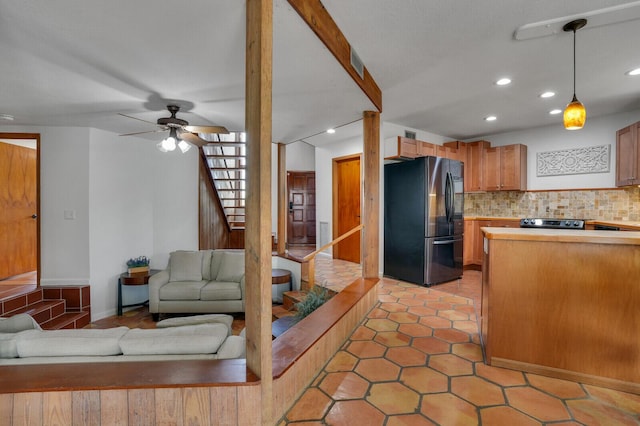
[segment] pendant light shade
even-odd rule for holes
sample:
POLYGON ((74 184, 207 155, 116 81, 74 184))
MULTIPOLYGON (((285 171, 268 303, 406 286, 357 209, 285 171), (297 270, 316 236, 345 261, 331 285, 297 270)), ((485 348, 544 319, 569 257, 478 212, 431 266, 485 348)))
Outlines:
POLYGON ((583 104, 577 99, 575 87, 576 85, 576 50, 575 46, 576 38, 576 31, 582 28, 586 25, 587 21, 586 19, 578 19, 568 23, 563 26, 564 32, 573 31, 573 97, 571 102, 567 106, 564 111, 564 125, 567 130, 577 130, 583 128, 586 120, 586 110, 583 104))
POLYGON ((576 130, 580 129, 584 126, 586 119, 586 110, 583 104, 578 100, 574 94, 572 101, 568 104, 564 111, 564 125, 567 130, 576 130))

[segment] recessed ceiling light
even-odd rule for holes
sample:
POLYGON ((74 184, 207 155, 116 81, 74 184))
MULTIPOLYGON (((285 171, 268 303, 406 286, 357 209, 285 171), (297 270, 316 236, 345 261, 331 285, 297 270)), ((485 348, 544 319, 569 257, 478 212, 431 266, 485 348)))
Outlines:
POLYGON ((539 95, 541 98, 549 98, 555 96, 555 92, 551 91, 547 91, 542 93, 539 95))
POLYGON ((636 68, 636 69, 631 70, 626 73, 626 75, 633 76, 635 76, 640 75, 640 68, 636 68))
POLYGON ((501 86, 507 85, 511 83, 511 79, 504 77, 506 78, 502 78, 496 81, 495 84, 501 86))
POLYGON ((7 114, 0 114, 0 120, 12 121, 14 120, 14 116, 7 114))
POLYGON ((549 110, 549 114, 554 115, 562 113, 562 110, 560 109, 554 109, 550 111, 549 110))
POLYGON ((334 134, 336 131, 335 129, 331 128, 330 128, 326 130, 326 133, 330 134, 334 134))
POLYGON ((497 117, 492 115, 490 116, 488 116, 483 119, 486 121, 493 121, 497 120, 497 117))

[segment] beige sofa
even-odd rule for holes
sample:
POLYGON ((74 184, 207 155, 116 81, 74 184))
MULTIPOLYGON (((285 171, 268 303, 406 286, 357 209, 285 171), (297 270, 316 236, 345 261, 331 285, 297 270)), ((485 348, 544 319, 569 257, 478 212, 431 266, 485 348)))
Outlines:
POLYGON ((231 335, 231 326, 233 319, 230 315, 207 315, 179 318, 174 318, 159 322, 156 329, 130 329, 124 326, 106 329, 44 330, 27 314, 20 314, 8 319, 0 319, 0 365, 44 364, 61 363, 178 360, 195 359, 221 359, 244 358, 246 344, 244 336, 231 335))
POLYGON ((223 249, 223 250, 175 251, 170 254, 168 265, 166 269, 152 276, 149 280, 149 310, 155 321, 159 319, 160 314, 167 313, 229 313, 245 311, 244 250, 223 249))

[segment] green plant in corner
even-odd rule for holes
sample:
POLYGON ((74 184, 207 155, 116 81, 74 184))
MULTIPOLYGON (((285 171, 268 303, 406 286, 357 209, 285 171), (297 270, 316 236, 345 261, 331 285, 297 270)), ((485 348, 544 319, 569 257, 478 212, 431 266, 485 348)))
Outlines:
POLYGON ((297 312, 295 316, 299 320, 303 319, 314 311, 332 297, 330 293, 325 287, 314 286, 312 290, 307 293, 305 299, 295 304, 297 312))

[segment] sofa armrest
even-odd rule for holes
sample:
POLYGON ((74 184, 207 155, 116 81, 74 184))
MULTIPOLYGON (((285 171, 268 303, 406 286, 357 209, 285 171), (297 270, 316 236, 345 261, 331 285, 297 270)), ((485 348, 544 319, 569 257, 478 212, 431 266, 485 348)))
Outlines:
POLYGON ((149 294, 149 313, 159 313, 159 294, 160 288, 169 282, 169 270, 164 270, 155 274, 149 278, 148 286, 149 294))
POLYGON ((246 340, 244 337, 232 335, 226 338, 217 352, 217 359, 228 359, 245 358, 246 354, 246 340))

